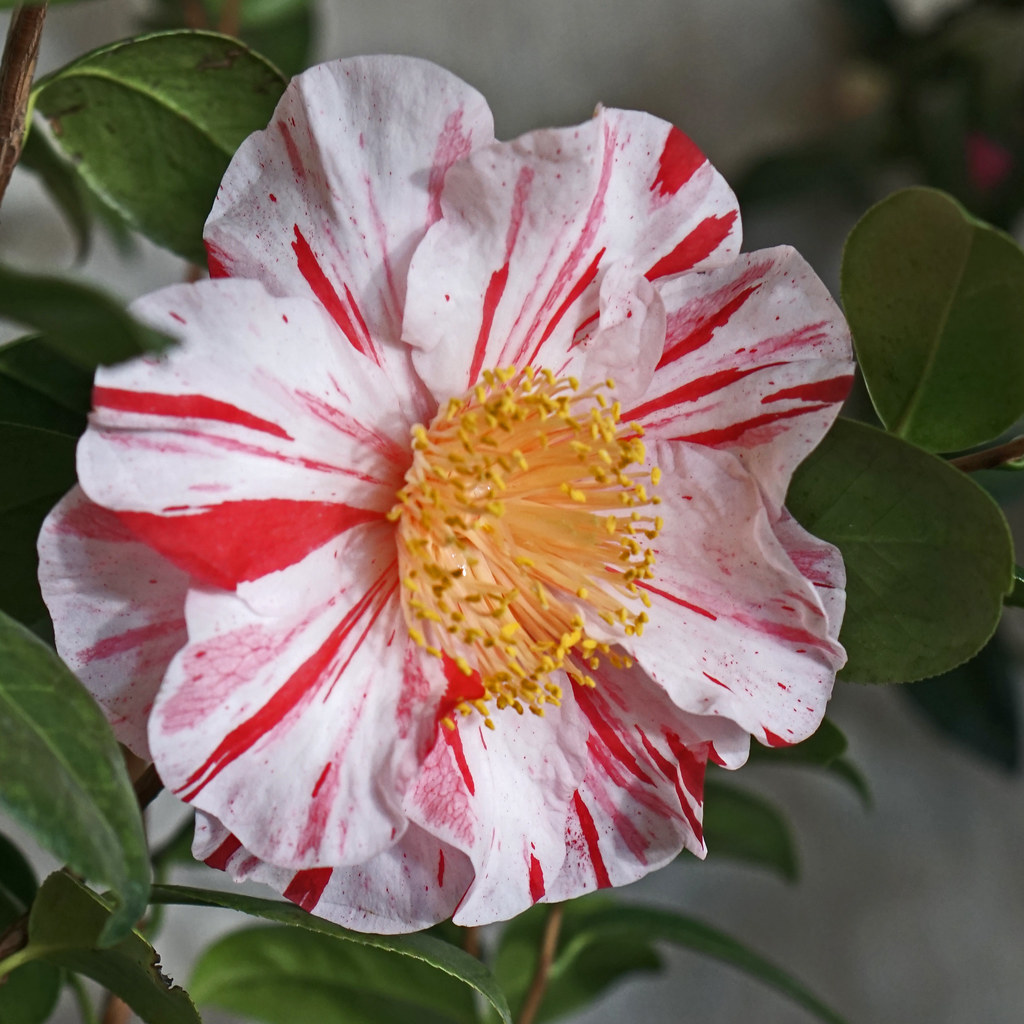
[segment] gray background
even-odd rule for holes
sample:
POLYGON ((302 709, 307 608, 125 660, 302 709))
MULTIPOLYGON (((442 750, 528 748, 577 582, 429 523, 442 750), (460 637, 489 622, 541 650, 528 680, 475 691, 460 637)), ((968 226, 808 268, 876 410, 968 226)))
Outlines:
MULTIPOLYGON (((795 886, 730 862, 682 860, 623 892, 626 899, 684 910, 732 933, 791 970, 856 1024, 1020 1024, 1024 1015, 1024 786, 939 741, 894 691, 840 685, 830 708, 873 788, 875 807, 866 812, 847 789, 820 774, 769 768, 745 770, 737 780, 764 792, 787 810, 798 839, 803 875, 795 886)), ((728 176, 752 155, 812 130, 835 115, 853 80, 836 4, 821 0, 383 0, 334 2, 323 5, 320 58, 371 52, 402 52, 433 58, 476 85, 492 103, 499 137, 587 117, 596 103, 643 108, 678 123, 728 176)), ((711 961, 669 950, 663 976, 624 984, 579 1022, 615 1021, 795 1024, 812 1018, 769 990, 711 961)), ((146 245, 125 265, 103 241, 87 265, 76 268, 67 231, 31 178, 18 172, 2 211, 0 258, 25 267, 65 271, 100 280, 126 298, 183 277, 181 262, 146 245)), ((788 241, 799 246, 833 287, 850 212, 821 206, 747 217, 745 249, 788 241)), ((95 45, 131 33, 139 7, 123 0, 99 0, 50 11, 41 66, 46 70, 95 45)), ((168 973, 185 982, 195 953, 214 935, 244 922, 209 911, 173 911, 159 946, 168 973)), ((907 22, 925 23, 953 1, 903 0, 907 22)), ((156 805, 151 829, 159 835, 181 818, 182 810, 166 795, 156 805)), ((190 869, 175 880, 209 885, 208 873, 190 869)), ((39 853, 41 870, 52 863, 39 853)))

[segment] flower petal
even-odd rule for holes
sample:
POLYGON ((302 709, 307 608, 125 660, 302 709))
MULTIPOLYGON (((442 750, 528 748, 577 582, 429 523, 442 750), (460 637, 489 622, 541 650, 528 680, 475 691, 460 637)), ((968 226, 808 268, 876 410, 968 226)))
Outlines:
POLYGON ((416 252, 411 266, 403 338, 416 348, 415 366, 439 400, 466 390, 485 368, 533 363, 562 374, 581 359, 580 345, 594 333, 602 277, 611 264, 626 263, 635 277, 659 278, 666 273, 729 262, 739 245, 738 212, 730 189, 693 144, 667 122, 636 112, 600 109, 592 120, 573 128, 537 131, 512 142, 478 150, 449 171, 442 196, 443 219, 432 227, 416 252))
POLYGON ((143 759, 151 760, 146 733, 148 716, 165 671, 173 656, 187 641, 183 606, 190 578, 150 548, 138 541, 113 513, 93 503, 76 486, 55 507, 44 521, 39 538, 40 586, 54 624, 57 651, 101 705, 118 740, 143 759))
MULTIPOLYGON (((657 538, 653 579, 639 584, 651 599, 650 624, 631 644, 633 656, 679 707, 694 714, 725 716, 770 745, 792 744, 812 734, 820 722, 838 669, 845 663, 845 654, 837 639, 841 590, 829 591, 834 610, 827 614, 816 586, 797 568, 783 540, 793 544, 798 557, 807 549, 806 535, 787 525, 780 536, 755 480, 733 455, 679 442, 656 444, 656 459, 663 471, 664 528, 657 538)), ((826 560, 835 574, 837 554, 826 560)))
POLYGON ((315 302, 272 297, 256 282, 232 280, 169 288, 139 301, 137 314, 182 340, 162 359, 147 358, 97 372, 92 421, 78 448, 80 483, 92 499, 118 512, 134 533, 198 579, 226 589, 294 563, 331 538, 363 522, 379 519, 392 503, 408 462, 408 420, 386 373, 338 342, 337 330, 315 302))
POLYGON ((541 717, 515 714, 510 707, 495 715, 495 730, 484 730, 482 719, 475 715, 459 719, 455 731, 438 725, 435 743, 405 801, 408 818, 444 842, 464 852, 472 862, 474 877, 453 918, 456 924, 472 925, 507 919, 531 906, 544 895, 546 882, 558 874, 565 855, 564 831, 567 805, 583 775, 586 731, 585 722, 571 701, 541 717))
POLYGON ((623 413, 623 419, 640 421, 651 439, 684 440, 734 453, 756 476, 778 512, 794 469, 822 438, 835 419, 851 385, 854 371, 849 332, 834 300, 806 262, 792 248, 780 247, 741 256, 728 267, 663 279, 658 286, 669 317, 665 348, 646 395, 623 413))
MULTIPOLYGON (((314 296, 323 304, 352 348, 401 376, 411 398, 423 401, 408 370, 408 355, 399 344, 407 271, 413 250, 429 226, 440 217, 439 195, 448 167, 478 147, 493 142, 493 121, 485 100, 467 84, 432 63, 407 57, 373 56, 333 62, 312 68, 291 81, 267 130, 250 135, 232 159, 205 229, 212 274, 261 279, 274 294, 314 296)), ((426 407, 417 409, 417 419, 425 418, 426 407)))
POLYGON ((412 824, 393 846, 363 863, 349 867, 314 867, 297 872, 266 863, 247 850, 225 826, 212 816, 198 812, 192 852, 197 859, 226 872, 237 882, 249 880, 267 884, 310 912, 348 928, 379 934, 395 934, 423 929, 450 917, 471 880, 472 870, 467 857, 412 824))
POLYGON ((566 837, 567 856, 561 872, 546 894, 550 901, 568 899, 591 889, 630 883, 667 862, 685 848, 703 858, 702 801, 704 771, 707 761, 739 763, 746 759, 750 736, 738 725, 720 717, 689 715, 671 703, 662 689, 639 669, 617 670, 605 664, 593 672, 596 688, 573 687, 574 695, 589 724, 587 773, 572 801, 566 837))
POLYGON ((303 563, 258 584, 291 595, 288 608, 275 617, 255 610, 241 597, 221 591, 191 592, 186 606, 190 643, 171 663, 151 716, 150 743, 163 782, 181 798, 218 817, 257 856, 279 866, 294 868, 360 863, 388 848, 407 826, 400 801, 422 758, 434 721, 433 711, 445 686, 438 661, 425 657, 409 638, 400 607, 392 525, 385 523, 360 526, 313 553, 303 563))

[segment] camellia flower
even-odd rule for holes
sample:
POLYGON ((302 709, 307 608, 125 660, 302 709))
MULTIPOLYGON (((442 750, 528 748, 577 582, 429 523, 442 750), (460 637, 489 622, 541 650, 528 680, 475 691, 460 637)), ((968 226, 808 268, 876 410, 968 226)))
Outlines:
POLYGON ((250 136, 233 159, 206 227, 212 280, 167 288, 136 303, 136 315, 180 340, 170 352, 97 372, 92 419, 78 450, 79 487, 53 511, 40 536, 41 578, 61 653, 103 705, 119 739, 155 764, 166 786, 198 810, 195 855, 235 877, 261 880, 315 913, 358 929, 388 932, 420 928, 449 916, 466 925, 507 918, 534 904, 636 879, 687 848, 700 856, 704 764, 743 763, 751 735, 771 746, 799 741, 817 728, 844 652, 837 642, 845 577, 837 550, 807 534, 782 507, 791 472, 827 431, 852 380, 848 333, 834 302, 803 260, 787 247, 739 256, 739 211, 725 182, 681 131, 647 114, 601 108, 588 123, 496 144, 486 103, 466 84, 424 61, 383 56, 326 63, 291 82, 268 129, 250 136))

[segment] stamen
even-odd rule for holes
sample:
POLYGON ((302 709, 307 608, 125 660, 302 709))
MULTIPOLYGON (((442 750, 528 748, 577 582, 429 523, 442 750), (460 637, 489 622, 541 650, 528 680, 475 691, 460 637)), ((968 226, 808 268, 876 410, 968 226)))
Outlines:
POLYGON ((389 517, 396 522, 403 609, 411 638, 433 656, 448 657, 467 680, 467 689, 442 720, 446 728, 455 728, 454 715, 480 714, 492 729, 491 707, 543 715, 545 705, 559 705, 563 691, 550 674, 563 669, 576 685, 594 687, 593 671, 604 657, 616 668, 633 664, 606 642, 587 636, 582 610, 604 621, 623 637, 642 634, 651 600, 634 582, 651 576, 655 552, 642 542, 656 538, 663 522, 646 511, 659 500, 646 489, 660 483, 660 469, 647 465, 640 424, 620 425, 621 405, 606 396, 614 381, 584 389, 575 378, 557 378, 550 370, 505 368, 483 371, 482 381, 461 397, 449 399, 429 425, 412 429, 413 461, 389 517))

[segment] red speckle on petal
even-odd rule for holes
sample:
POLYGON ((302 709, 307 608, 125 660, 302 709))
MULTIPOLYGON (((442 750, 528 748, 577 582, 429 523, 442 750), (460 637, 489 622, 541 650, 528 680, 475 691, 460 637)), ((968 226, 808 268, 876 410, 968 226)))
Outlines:
POLYGON ((276 203, 277 202, 277 198, 273 193, 269 193, 268 196, 270 200, 271 201, 276 203))

